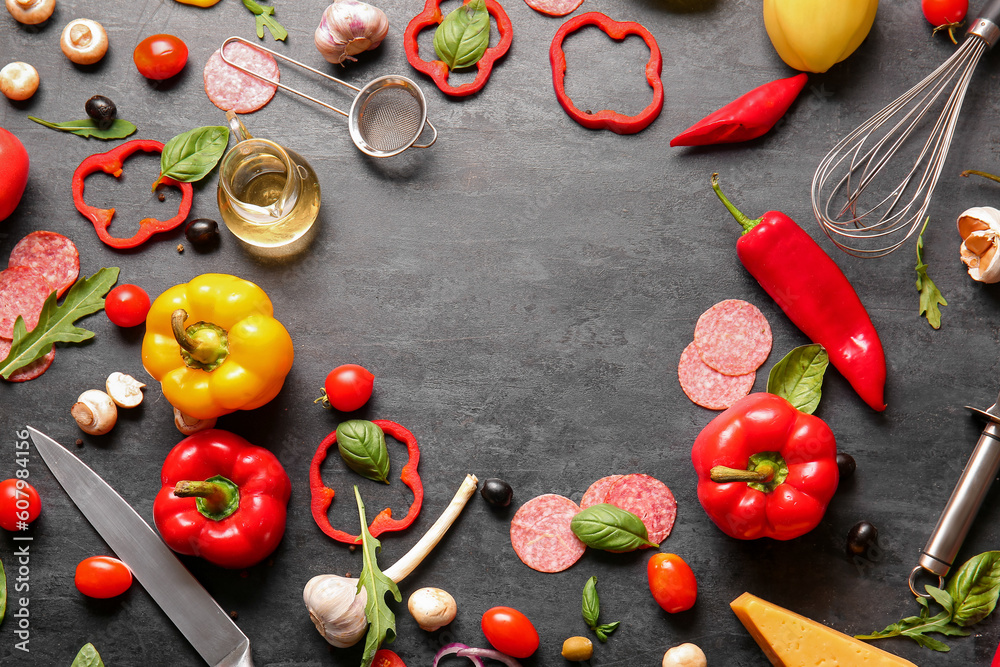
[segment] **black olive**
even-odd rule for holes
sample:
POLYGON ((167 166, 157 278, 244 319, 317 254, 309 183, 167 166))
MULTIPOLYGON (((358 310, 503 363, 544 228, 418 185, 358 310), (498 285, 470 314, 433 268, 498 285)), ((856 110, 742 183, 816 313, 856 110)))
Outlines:
POLYGON ((494 478, 486 479, 481 490, 482 497, 490 504, 501 507, 505 507, 509 505, 513 496, 513 491, 511 486, 506 482, 500 479, 494 478))
POLYGON ((98 128, 102 130, 108 129, 114 121, 117 115, 117 109, 113 101, 106 97, 100 95, 96 95, 87 100, 85 107, 86 112, 90 118, 94 120, 98 128))
POLYGON ((218 244, 220 239, 218 224, 215 220, 200 218, 192 221, 188 224, 185 230, 185 236, 191 244, 198 248, 209 248, 218 244))
POLYGON ((838 452, 836 456, 836 460, 839 471, 839 477, 841 481, 848 479, 853 476, 856 469, 856 463, 854 459, 851 455, 842 452, 838 452))
POLYGON ((878 539, 878 531, 876 527, 867 521, 862 521, 853 526, 848 534, 846 550, 848 557, 862 556, 866 554, 870 548, 877 545, 878 539))

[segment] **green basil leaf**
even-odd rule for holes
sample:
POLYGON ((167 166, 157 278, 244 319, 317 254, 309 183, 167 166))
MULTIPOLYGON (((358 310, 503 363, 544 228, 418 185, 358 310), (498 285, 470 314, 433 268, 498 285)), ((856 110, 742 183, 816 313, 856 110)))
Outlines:
POLYGON ((387 448, 383 431, 373 422, 365 420, 351 420, 341 423, 336 429, 336 439, 340 454, 349 467, 355 472, 369 479, 388 483, 389 461, 387 448))
POLYGON ((823 377, 829 364, 828 352, 821 345, 812 344, 794 348, 770 370, 767 385, 767 392, 783 397, 801 412, 813 415, 820 401, 823 377))
POLYGON ((7 588, 5 571, 2 562, 0 562, 0 622, 3 621, 5 615, 7 603, 7 588))
POLYGON ((578 538, 590 547, 611 551, 630 551, 643 546, 659 547, 658 545, 649 541, 646 527, 637 515, 609 504, 601 503, 589 507, 576 514, 571 522, 571 529, 578 538))
POLYGON ((83 137, 92 137, 105 140, 125 138, 136 131, 136 126, 130 122, 122 119, 116 119, 107 129, 99 129, 93 119, 87 119, 57 123, 50 122, 28 115, 29 119, 46 127, 53 129, 68 132, 83 137))
POLYGON ((92 643, 86 643, 79 651, 72 662, 71 667, 104 667, 104 664, 98 652, 92 643))
POLYGON ((488 47, 490 39, 490 16, 484 0, 472 0, 466 4, 452 11, 442 22, 435 31, 433 43, 437 55, 451 70, 470 67, 480 60, 488 47))
POLYGON ((161 154, 161 178, 168 177, 180 182, 195 182, 203 178, 212 171, 223 155, 227 146, 230 132, 228 127, 220 126, 208 126, 196 128, 175 136, 166 143, 161 154))
POLYGON ((606 643, 609 635, 619 628, 620 622, 617 621, 609 624, 603 624, 594 628, 596 634, 602 643, 606 643))
POLYGON ((979 622, 993 611, 1000 595, 1000 551, 990 551, 978 555, 966 562, 952 577, 945 589, 954 601, 954 605, 951 620, 961 626, 968 626, 979 622))
POLYGON ((584 587, 582 597, 582 615, 589 628, 595 629, 598 623, 600 608, 599 598, 596 589, 597 576, 591 576, 588 580, 584 587))

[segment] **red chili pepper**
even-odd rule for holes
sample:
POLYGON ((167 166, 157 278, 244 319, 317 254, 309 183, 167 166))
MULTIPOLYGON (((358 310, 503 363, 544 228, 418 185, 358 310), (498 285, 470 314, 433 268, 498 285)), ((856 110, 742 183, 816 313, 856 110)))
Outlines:
POLYGON ((785 540, 797 537, 815 528, 822 518, 839 482, 835 438, 828 425, 817 417, 799 411, 781 396, 760 392, 745 397, 710 422, 696 438, 692 451, 692 461, 699 478, 698 497, 709 516, 724 533, 739 539, 771 538, 785 540))
POLYGON ((290 480, 276 457, 266 449, 254 445, 237 435, 223 430, 209 429, 189 436, 176 445, 167 456, 161 472, 162 487, 154 502, 153 515, 156 526, 168 547, 182 554, 199 556, 222 567, 236 569, 248 567, 261 561, 276 548, 285 531, 287 505, 291 490, 290 480))
POLYGON ((618 22, 599 12, 589 12, 571 18, 559 28, 554 37, 549 52, 553 75, 553 83, 557 99, 569 116, 581 125, 590 129, 607 129, 619 134, 632 134, 643 130, 657 118, 662 108, 664 95, 661 78, 662 58, 656 40, 646 28, 635 22, 618 22), (653 89, 653 101, 635 117, 608 110, 602 110, 595 113, 578 109, 566 93, 564 81, 567 67, 563 44, 566 36, 587 25, 596 26, 612 38, 619 41, 630 35, 636 35, 643 39, 650 50, 650 58, 645 67, 646 80, 653 89))
MULTIPOLYGON (((448 82, 450 70, 447 64, 440 60, 424 61, 419 54, 418 35, 424 29, 430 26, 440 24, 444 19, 440 7, 442 0, 427 0, 422 12, 412 19, 404 31, 404 50, 411 66, 432 78, 441 91, 449 95, 458 97, 471 95, 482 89, 488 80, 495 62, 507 52, 512 42, 512 23, 500 4, 494 0, 486 0, 486 8, 495 20, 500 36, 498 44, 487 49, 476 65, 478 73, 472 82, 452 87, 448 82)), ((468 4, 469 0, 464 0, 463 4, 468 4)))
POLYGON ((869 316, 851 284, 837 265, 815 241, 790 218, 777 211, 771 211, 752 221, 730 203, 719 188, 717 174, 713 174, 712 187, 729 211, 743 227, 744 233, 737 243, 737 252, 741 262, 796 326, 812 340, 826 348, 831 362, 869 406, 878 411, 885 410, 884 393, 886 366, 882 344, 869 316))
POLYGON ((74 173, 72 182, 73 198, 77 210, 92 222, 99 237, 106 244, 117 249, 125 249, 137 247, 155 233, 172 230, 185 221, 191 209, 193 200, 193 189, 190 183, 179 182, 169 178, 161 178, 160 183, 177 187, 181 190, 182 198, 178 214, 167 220, 147 218, 141 220, 138 232, 132 238, 124 239, 112 236, 107 232, 116 209, 101 209, 87 205, 83 198, 85 177, 100 170, 119 178, 122 173, 124 160, 137 151, 162 153, 164 144, 154 140, 132 140, 116 147, 110 151, 89 156, 79 166, 74 173))
POLYGON ((804 87, 808 78, 805 72, 792 77, 776 80, 758 87, 712 113, 671 140, 669 146, 696 146, 747 141, 761 136, 771 129, 785 113, 804 87))
MULTIPOLYGON (((423 494, 422 482, 417 471, 420 454, 419 447, 415 438, 409 430, 394 422, 386 420, 371 420, 386 434, 405 444, 407 449, 409 458, 400 475, 401 481, 413 491, 414 499, 405 517, 401 520, 392 518, 392 511, 390 507, 381 511, 370 524, 369 531, 374 538, 385 532, 398 531, 408 528, 416 519, 422 506, 423 494)), ((321 442, 311 462, 310 471, 311 508, 314 519, 323 532, 333 539, 349 544, 361 544, 360 535, 355 535, 333 528, 327 513, 334 499, 335 491, 324 485, 320 472, 320 466, 326 458, 329 449, 336 445, 336 430, 321 442)))

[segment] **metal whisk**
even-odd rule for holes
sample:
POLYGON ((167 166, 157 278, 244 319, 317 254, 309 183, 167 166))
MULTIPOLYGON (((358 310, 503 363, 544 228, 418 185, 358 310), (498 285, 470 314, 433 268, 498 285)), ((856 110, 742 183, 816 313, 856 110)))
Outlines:
POLYGON ((834 146, 819 165, 813 179, 811 191, 812 207, 823 230, 836 245, 850 254, 861 257, 882 257, 899 248, 920 228, 949 151, 953 135, 970 80, 980 57, 1000 39, 1000 0, 990 0, 971 24, 963 43, 945 63, 834 146), (912 151, 918 146, 933 117, 929 112, 943 101, 943 107, 911 167, 891 159, 905 147, 912 151), (901 180, 888 192, 878 183, 892 182, 896 177, 901 180))

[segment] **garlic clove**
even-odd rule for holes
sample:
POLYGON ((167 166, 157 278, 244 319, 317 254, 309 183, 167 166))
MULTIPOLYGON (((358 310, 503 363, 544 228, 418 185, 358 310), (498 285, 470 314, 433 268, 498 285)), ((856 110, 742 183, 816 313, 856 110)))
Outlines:
POLYGON ((71 414, 81 429, 85 432, 92 435, 103 435, 110 431, 116 423, 117 415, 117 410, 114 402, 108 394, 100 390, 92 389, 84 392, 79 396, 77 402, 71 407, 71 414))
POLYGON ((963 241, 973 232, 991 229, 1000 233, 1000 210, 992 207, 973 207, 960 214, 957 221, 958 232, 963 241))
POLYGON ((142 390, 146 385, 138 381, 132 376, 118 372, 114 372, 106 379, 106 388, 107 392, 118 407, 127 408, 131 408, 139 406, 143 399, 143 394, 142 390))
POLYGON ((368 625, 365 609, 367 598, 367 591, 364 587, 358 590, 358 580, 329 574, 314 576, 306 585, 303 592, 303 600, 309 612, 310 618, 317 629, 331 645, 340 648, 352 647, 365 635, 368 625))
POLYGON ((960 256, 963 262, 967 266, 970 277, 979 282, 990 283, 1000 282, 1000 260, 997 250, 1000 245, 1000 211, 992 207, 974 207, 963 212, 958 218, 957 225, 959 233, 963 240, 960 249, 960 256))
POLYGON ((205 420, 201 420, 186 414, 175 407, 173 410, 174 414, 174 422, 179 431, 185 435, 191 435, 200 431, 212 428, 216 425, 218 419, 214 418, 205 420))
POLYGON ((409 598, 407 608, 422 630, 432 632, 450 623, 455 619, 457 612, 457 605, 455 599, 447 592, 441 589, 430 587, 425 587, 413 592, 409 598))

